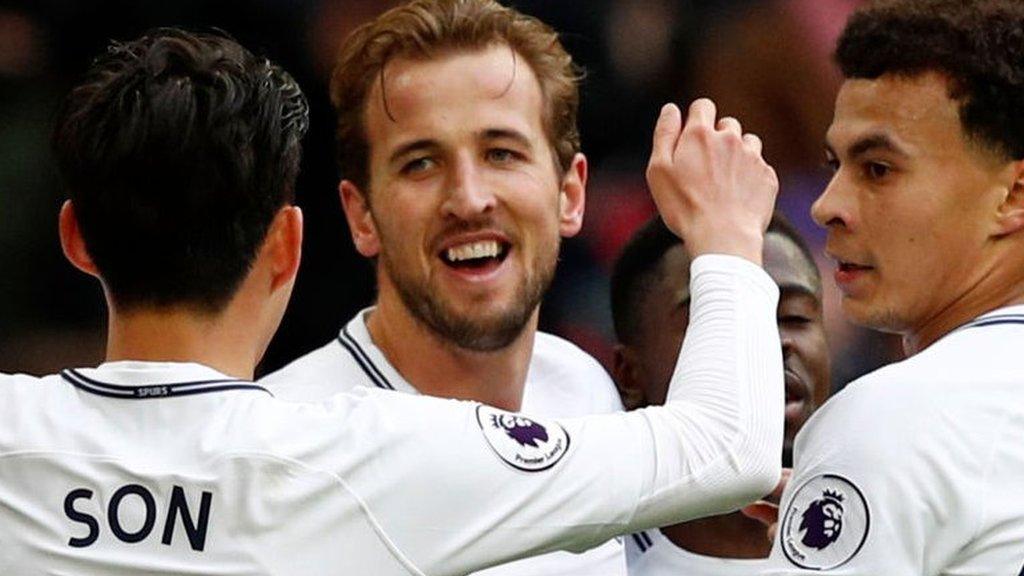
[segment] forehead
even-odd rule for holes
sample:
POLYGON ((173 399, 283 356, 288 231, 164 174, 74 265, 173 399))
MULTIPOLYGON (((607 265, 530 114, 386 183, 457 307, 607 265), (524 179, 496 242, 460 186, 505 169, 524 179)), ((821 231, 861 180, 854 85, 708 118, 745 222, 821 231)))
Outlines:
POLYGON ((663 317, 666 307, 683 301, 689 297, 690 266, 691 260, 684 246, 680 243, 668 248, 656 266, 650 273, 653 277, 652 289, 646 295, 646 299, 655 304, 652 314, 663 317))
POLYGON ((964 136, 960 120, 958 103, 949 97, 949 82, 939 73, 929 72, 913 76, 884 75, 876 79, 851 79, 844 82, 837 97, 833 121, 827 136, 828 144, 841 156, 845 148, 868 136, 883 136, 890 139, 912 156, 947 153, 954 148, 963 148, 964 136))
POLYGON ((374 84, 368 97, 365 113, 368 135, 371 142, 394 137, 427 138, 441 139, 463 133, 499 128, 515 129, 529 136, 541 130, 543 101, 539 82, 531 67, 507 45, 497 44, 477 50, 453 50, 429 59, 397 58, 388 62, 381 77, 374 84))
POLYGON ((788 237, 778 233, 770 232, 765 237, 763 263, 766 271, 781 289, 797 289, 814 294, 820 293, 819 288, 820 284, 815 274, 815 270, 794 241, 788 237))

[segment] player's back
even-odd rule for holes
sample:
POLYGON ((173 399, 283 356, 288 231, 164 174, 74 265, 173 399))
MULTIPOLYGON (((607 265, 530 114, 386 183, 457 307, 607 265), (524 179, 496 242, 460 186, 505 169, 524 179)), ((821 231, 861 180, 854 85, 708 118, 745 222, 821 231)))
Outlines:
MULTIPOLYGON (((344 477, 359 483, 360 469, 372 460, 374 444, 361 429, 359 407, 347 411, 343 398, 328 405, 299 405, 276 401, 264 389, 247 382, 232 380, 200 365, 115 363, 93 370, 72 370, 41 379, 24 376, 0 377, 0 401, 5 409, 0 434, 0 574, 30 574, 352 574, 351 566, 373 566, 372 574, 410 574, 373 521, 357 495, 348 489, 344 477), (345 420, 351 433, 338 433, 339 423, 345 420)), ((372 499, 378 496, 363 489, 362 497, 372 499)))

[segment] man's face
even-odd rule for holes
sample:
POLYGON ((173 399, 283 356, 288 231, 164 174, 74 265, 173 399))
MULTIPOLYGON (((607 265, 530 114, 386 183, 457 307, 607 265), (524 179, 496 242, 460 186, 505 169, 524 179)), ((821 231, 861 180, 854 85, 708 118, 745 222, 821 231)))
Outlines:
POLYGON ((564 177, 557 165, 542 125, 543 95, 533 70, 504 45, 479 51, 451 53, 431 60, 398 59, 388 63, 383 73, 383 92, 379 81, 368 97, 365 121, 370 148, 369 191, 360 191, 343 182, 342 195, 357 247, 365 257, 379 256, 380 305, 392 297, 439 337, 460 347, 480 351, 500 349, 512 342, 535 316, 538 304, 554 273, 561 236, 573 236, 581 225, 586 174, 586 160, 579 154, 564 177))
MULTIPOLYGON (((829 390, 829 359, 822 315, 820 283, 811 264, 791 239, 776 233, 766 235, 764 250, 764 268, 780 288, 781 294, 777 314, 777 319, 783 350, 786 392, 785 425, 785 446, 788 451, 796 434, 814 410, 827 397, 829 390)), ((639 327, 636 342, 626 347, 620 356, 629 358, 631 375, 627 376, 617 367, 616 379, 621 387, 628 385, 640 393, 639 405, 661 405, 666 399, 668 386, 689 320, 689 258, 682 244, 669 248, 663 258, 638 309, 639 327)))
POLYGON ((834 278, 841 291, 843 310, 857 323, 880 330, 902 333, 917 333, 960 300, 989 270, 981 255, 991 233, 989 214, 994 214, 1000 200, 1000 183, 1006 163, 964 136, 957 105, 948 95, 948 84, 940 74, 928 73, 912 77, 883 76, 876 80, 848 80, 837 97, 834 119, 827 136, 829 158, 836 171, 829 185, 811 209, 816 222, 828 229, 827 253, 839 263, 834 278))

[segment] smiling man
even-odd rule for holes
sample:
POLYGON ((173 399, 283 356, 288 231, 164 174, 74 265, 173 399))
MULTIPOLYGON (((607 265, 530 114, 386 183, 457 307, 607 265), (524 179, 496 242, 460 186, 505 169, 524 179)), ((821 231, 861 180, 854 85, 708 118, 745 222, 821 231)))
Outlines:
MULTIPOLYGON (((554 276, 561 238, 575 236, 582 226, 587 170, 576 126, 579 72, 551 29, 539 21, 487 0, 413 2, 388 12, 354 32, 342 48, 332 82, 332 98, 337 111, 342 173, 341 199, 357 251, 376 262, 378 293, 376 305, 357 314, 340 332, 338 338, 262 380, 281 398, 312 401, 343 390, 367 387, 478 401, 500 408, 551 417, 567 417, 621 411, 621 403, 609 377, 594 359, 564 339, 537 331, 539 302, 554 276)), ((583 554, 556 553, 497 568, 488 574, 624 575, 622 544, 614 540, 583 554)))
MULTIPOLYGON (((633 235, 616 262, 612 278, 612 313, 619 342, 615 352, 614 376, 628 410, 664 404, 676 360, 673 350, 681 346, 689 321, 691 259, 679 237, 670 232, 659 216, 654 218, 633 235)), ((829 358, 822 313, 822 286, 819 271, 803 238, 781 214, 776 213, 770 222, 764 245, 764 268, 780 288, 777 316, 786 379, 785 437, 782 456, 783 466, 791 466, 793 438, 829 393, 829 358)), ((751 560, 767 558, 771 543, 763 537, 763 525, 739 512, 635 533, 625 540, 629 575, 634 576, 701 576, 748 575, 757 565, 751 560)))
POLYGON ((1020 574, 1024 565, 1024 499, 1019 491, 1024 472, 1024 368, 1019 359, 1024 337, 1024 35, 1024 5, 1016 0, 904 0, 874 3, 852 16, 838 45, 837 60, 847 78, 837 98, 834 119, 827 136, 828 157, 836 172, 812 211, 816 221, 828 229, 827 252, 837 263, 835 274, 845 312, 855 323, 902 335, 909 358, 857 380, 817 412, 796 441, 794 474, 784 495, 770 574, 811 573, 913 575, 1020 574))

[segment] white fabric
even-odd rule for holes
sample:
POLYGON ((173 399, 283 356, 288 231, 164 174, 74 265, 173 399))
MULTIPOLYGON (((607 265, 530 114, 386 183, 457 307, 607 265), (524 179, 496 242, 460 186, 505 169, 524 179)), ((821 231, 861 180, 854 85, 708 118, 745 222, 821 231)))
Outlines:
MULTIPOLYGON (((292 401, 318 401, 337 393, 362 387, 390 389, 416 394, 417 390, 393 366, 373 342, 365 323, 373 307, 362 311, 350 320, 336 339, 259 381, 279 398, 292 401)), ((524 389, 522 413, 545 418, 561 418, 621 412, 622 404, 613 382, 595 359, 570 342, 550 334, 537 332, 524 389)), ((626 567, 621 539, 613 538, 601 545, 578 554, 560 551, 522 559, 476 572, 477 576, 626 576, 626 567)))
POLYGON ((552 549, 584 550, 619 534, 691 519, 696 512, 724 513, 768 491, 777 480, 782 436, 782 367, 774 316, 778 290, 763 271, 738 258, 700 257, 693 264, 691 325, 666 406, 643 411, 537 422, 501 414, 479 404, 364 388, 317 403, 289 403, 199 365, 122 362, 45 377, 0 376, 0 574, 126 575, 131 574, 300 575, 458 575, 552 549), (517 445, 506 417, 534 433, 535 452, 552 459, 545 469, 529 473, 510 464, 508 447, 517 445))
POLYGON ((652 529, 628 535, 625 539, 625 546, 629 576, 749 576, 756 573, 765 560, 729 559, 711 557, 692 553, 674 544, 657 529, 652 529))
POLYGON ((995 310, 951 333, 913 357, 881 369, 850 384, 813 416, 796 439, 794 474, 784 495, 779 533, 767 574, 820 574, 908 576, 1021 575, 1024 558, 1024 368, 1021 357, 1024 340, 1024 305, 995 310), (824 490, 842 493, 842 529, 817 543, 822 549, 807 546, 803 540, 821 533, 820 525, 811 522, 801 529, 803 515, 811 499, 824 500, 824 490), (800 570, 796 565, 826 565, 824 570, 800 570), (785 515, 793 515, 786 530, 785 515))

